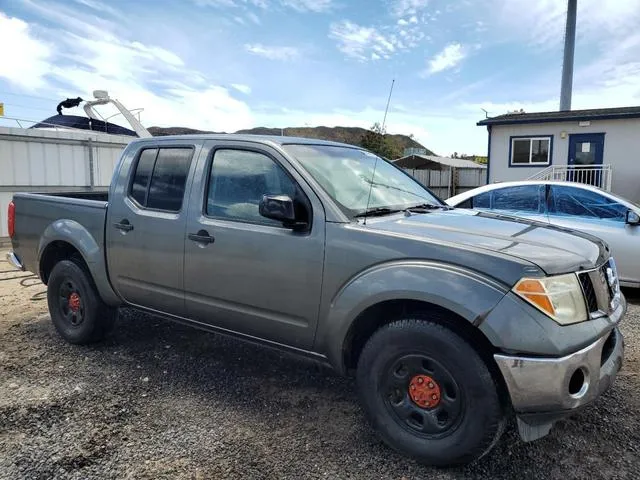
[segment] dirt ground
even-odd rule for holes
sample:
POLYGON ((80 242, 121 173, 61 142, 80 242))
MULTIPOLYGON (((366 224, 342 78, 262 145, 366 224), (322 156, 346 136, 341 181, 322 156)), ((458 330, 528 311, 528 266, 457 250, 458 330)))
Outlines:
POLYGON ((275 479, 329 478, 416 479, 527 479, 640 478, 640 292, 626 292, 632 302, 623 327, 627 345, 625 366, 613 388, 596 403, 570 419, 558 423, 549 436, 534 443, 521 443, 512 425, 493 452, 474 465, 463 468, 438 470, 421 466, 390 451, 379 441, 365 421, 356 400, 353 381, 341 378, 325 368, 299 358, 175 324, 144 314, 123 310, 114 333, 102 343, 88 347, 68 345, 56 334, 46 311, 45 287, 34 277, 12 270, 8 263, 0 263, 0 479, 100 478, 275 479))

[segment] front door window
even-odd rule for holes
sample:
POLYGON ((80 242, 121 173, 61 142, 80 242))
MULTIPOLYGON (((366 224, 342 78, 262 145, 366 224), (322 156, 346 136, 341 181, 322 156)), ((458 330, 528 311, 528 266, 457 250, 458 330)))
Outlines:
POLYGON ((602 169, 604 146, 604 133, 598 133, 596 134, 571 134, 569 137, 569 155, 567 163, 570 168, 566 178, 567 181, 577 182, 602 187, 603 181, 603 173, 602 169))
POLYGON ((601 165, 603 163, 604 135, 602 132, 597 134, 571 134, 569 137, 569 152, 568 165, 574 166, 578 168, 581 167, 601 165))
POLYGON ((597 146, 595 142, 587 141, 582 142, 576 142, 575 148, 576 148, 575 156, 574 161, 574 165, 593 165, 597 163, 595 154, 597 146))

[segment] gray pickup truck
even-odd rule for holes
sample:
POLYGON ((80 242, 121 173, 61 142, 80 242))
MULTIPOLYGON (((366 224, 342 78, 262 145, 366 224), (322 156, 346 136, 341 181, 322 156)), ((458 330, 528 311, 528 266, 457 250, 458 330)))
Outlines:
POLYGON ((623 361, 623 338, 618 327, 627 307, 607 245, 594 237, 515 218, 450 208, 415 180, 390 163, 362 149, 337 143, 297 138, 226 135, 199 135, 135 140, 125 148, 107 193, 61 194, 16 194, 9 208, 9 227, 13 248, 8 258, 18 268, 36 273, 48 287, 48 305, 55 329, 70 343, 81 344, 101 340, 113 327, 119 306, 134 307, 197 327, 292 351, 325 362, 343 374, 355 374, 362 407, 375 430, 389 446, 426 464, 443 465, 466 463, 482 457, 498 441, 506 421, 514 412, 523 441, 546 436, 555 421, 596 399, 612 383, 623 361))

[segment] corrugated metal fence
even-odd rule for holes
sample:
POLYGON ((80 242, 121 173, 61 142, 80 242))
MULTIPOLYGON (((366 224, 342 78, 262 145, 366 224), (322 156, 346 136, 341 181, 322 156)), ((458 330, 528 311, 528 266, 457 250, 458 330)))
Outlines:
POLYGON ((7 208, 15 192, 35 191, 44 192, 83 190, 94 188, 105 189, 109 184, 116 164, 123 149, 133 138, 131 137, 82 132, 27 129, 0 127, 0 238, 7 236, 7 208))
POLYGON ((455 195, 486 184, 486 170, 473 168, 453 168, 441 170, 409 169, 403 169, 443 200, 455 195))

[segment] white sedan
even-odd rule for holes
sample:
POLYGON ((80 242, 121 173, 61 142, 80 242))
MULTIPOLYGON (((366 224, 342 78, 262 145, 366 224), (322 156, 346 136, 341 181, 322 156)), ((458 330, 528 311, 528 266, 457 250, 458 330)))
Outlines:
POLYGON ((520 181, 490 184, 454 196, 445 201, 448 205, 459 208, 470 208, 532 219, 581 231, 597 236, 609 244, 613 256, 616 261, 620 282, 623 286, 640 287, 640 206, 596 187, 580 183, 543 181, 520 181))

